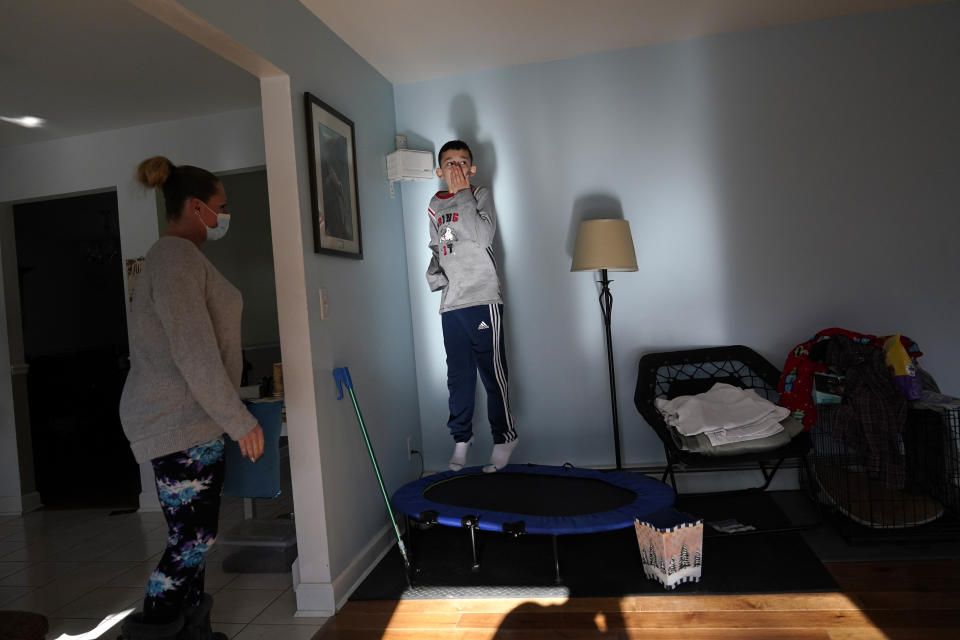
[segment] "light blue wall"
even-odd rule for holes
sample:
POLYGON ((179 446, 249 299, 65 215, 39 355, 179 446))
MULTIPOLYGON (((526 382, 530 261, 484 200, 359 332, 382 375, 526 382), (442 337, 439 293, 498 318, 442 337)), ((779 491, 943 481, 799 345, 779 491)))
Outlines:
MULTIPOLYGON (((492 185, 499 212, 498 250, 505 284, 508 355, 521 442, 515 460, 543 463, 613 464, 611 422, 602 324, 591 274, 568 272, 578 220, 621 215, 630 221, 641 270, 614 275, 613 335, 625 463, 640 464, 662 461, 662 449, 631 404, 638 356, 649 351, 729 343, 750 344, 780 367, 789 349, 822 328, 837 326, 877 334, 901 332, 915 339, 927 353, 921 361, 950 393, 960 394, 960 253, 956 247, 960 231, 960 4, 955 3, 773 28, 407 84, 396 87, 397 123, 412 147, 435 151, 445 140, 458 136, 472 143, 480 170, 477 181, 492 185)), ((423 274, 428 260, 426 204, 437 183, 409 183, 403 186, 404 226, 427 468, 443 468, 449 455, 444 360, 437 295, 429 293, 423 274)), ((489 454, 489 436, 481 414, 473 461, 489 454)))
MULTIPOLYGON (((349 366, 366 423, 388 487, 398 487, 415 477, 414 466, 407 458, 406 439, 409 434, 419 441, 417 398, 400 200, 389 197, 384 156, 393 150, 396 129, 393 86, 296 0, 238 3, 227 0, 181 0, 182 5, 289 74, 292 95, 307 294, 323 477, 323 494, 315 497, 325 502, 331 575, 337 577, 388 522, 382 499, 350 402, 337 400, 332 371, 335 366, 349 366), (364 257, 361 261, 313 253, 303 92, 313 94, 355 122, 359 200, 364 257), (329 320, 320 320, 320 288, 328 290, 329 320)), ((284 345, 284 349, 297 349, 298 345, 284 345)))

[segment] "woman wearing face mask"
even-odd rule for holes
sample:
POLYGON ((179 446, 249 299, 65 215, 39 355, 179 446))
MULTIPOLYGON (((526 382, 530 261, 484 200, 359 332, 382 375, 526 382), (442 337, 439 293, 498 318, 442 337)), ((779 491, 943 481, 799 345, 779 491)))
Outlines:
POLYGON ((198 248, 204 243, 224 236, 229 222, 223 185, 212 173, 193 166, 176 166, 164 157, 152 157, 138 165, 137 180, 147 188, 162 188, 168 222, 164 235, 148 251, 143 270, 137 279, 130 321, 130 369, 121 398, 120 418, 137 462, 152 462, 160 501, 169 529, 167 548, 148 581, 142 613, 126 618, 122 637, 133 640, 142 638, 180 640, 227 638, 221 634, 211 634, 209 617, 212 599, 203 589, 205 558, 216 537, 224 469, 225 435, 237 441, 244 456, 255 462, 264 450, 263 431, 238 395, 242 369, 241 338, 241 293, 218 272, 198 248))

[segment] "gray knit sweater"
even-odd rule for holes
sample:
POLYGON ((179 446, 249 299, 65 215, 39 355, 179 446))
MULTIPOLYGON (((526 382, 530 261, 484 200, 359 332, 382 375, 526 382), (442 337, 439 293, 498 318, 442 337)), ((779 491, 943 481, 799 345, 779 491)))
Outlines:
POLYGON ((147 253, 144 269, 136 281, 130 324, 130 369, 120 401, 120 418, 136 460, 142 462, 189 448, 216 438, 225 432, 234 439, 239 439, 256 426, 256 420, 243 404, 238 394, 242 370, 241 333, 242 298, 240 292, 223 277, 191 241, 177 237, 166 236, 159 239, 147 253))

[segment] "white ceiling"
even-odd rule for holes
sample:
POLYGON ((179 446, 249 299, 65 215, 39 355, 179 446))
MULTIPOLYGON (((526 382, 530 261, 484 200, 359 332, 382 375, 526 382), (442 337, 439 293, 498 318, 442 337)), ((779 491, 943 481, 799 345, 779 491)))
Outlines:
POLYGON ((399 84, 476 71, 573 57, 586 54, 687 39, 707 35, 818 19, 827 17, 934 2, 938 0, 467 0, 301 0, 313 13, 392 82, 399 84))
MULTIPOLYGON (((0 120, 0 147, 251 107, 259 105, 259 84, 255 78, 137 9, 126 0, 0 0, 0 117, 38 116, 49 121, 45 128, 26 129, 0 120)), ((308 8, 394 84, 480 70, 555 59, 718 33, 938 1, 934 0, 480 0, 446 3, 436 0, 300 0, 308 8)))
POLYGON ((0 0, 0 116, 15 117, 30 115, 46 119, 47 127, 29 130, 0 120, 0 146, 15 145, 155 122, 260 106, 259 79, 227 62, 123 0, 0 0))

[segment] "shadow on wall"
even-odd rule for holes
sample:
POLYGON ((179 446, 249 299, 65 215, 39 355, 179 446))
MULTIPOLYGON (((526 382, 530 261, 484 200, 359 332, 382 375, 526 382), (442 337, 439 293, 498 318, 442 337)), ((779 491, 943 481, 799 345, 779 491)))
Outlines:
POLYGON ((466 94, 459 94, 451 100, 449 124, 450 128, 455 134, 456 138, 462 140, 468 144, 473 152, 474 162, 477 167, 480 183, 491 187, 495 181, 497 164, 495 151, 492 142, 488 140, 482 141, 479 136, 479 128, 476 107, 472 97, 466 94))
MULTIPOLYGON (((471 180, 471 184, 488 186, 493 194, 495 205, 497 202, 494 187, 497 167, 496 156, 493 143, 489 140, 480 140, 477 112, 473 98, 467 94, 458 94, 452 100, 450 106, 449 126, 456 138, 467 143, 471 150, 477 170, 476 178, 471 180)), ((506 266, 502 240, 498 232, 494 239, 493 250, 500 277, 502 296, 506 298, 505 280, 506 266)))
MULTIPOLYGON (((493 195, 498 217, 502 216, 494 187, 497 168, 496 153, 492 141, 480 137, 477 111, 474 99, 469 94, 458 94, 451 100, 449 114, 449 127, 454 133, 455 138, 467 143, 471 150, 474 163, 477 167, 476 177, 470 181, 472 185, 482 185, 488 187, 493 195)), ((510 306, 507 302, 507 263, 500 231, 500 225, 493 241, 493 253, 500 281, 501 295, 504 302, 504 339, 507 345, 507 361, 509 370, 510 350, 509 345, 513 343, 509 310, 510 306)), ((482 424, 486 422, 486 401, 478 386, 476 405, 478 410, 475 416, 475 423, 482 424)), ((514 399, 523 395, 517 391, 516 378, 511 386, 511 412, 517 415, 517 404, 514 399)), ((445 140, 438 143, 437 150, 444 144, 445 140)))
POLYGON ((418 133, 409 131, 404 131, 403 134, 407 139, 407 144, 409 149, 421 151, 428 151, 432 153, 434 165, 436 165, 436 153, 438 149, 432 140, 418 133))

